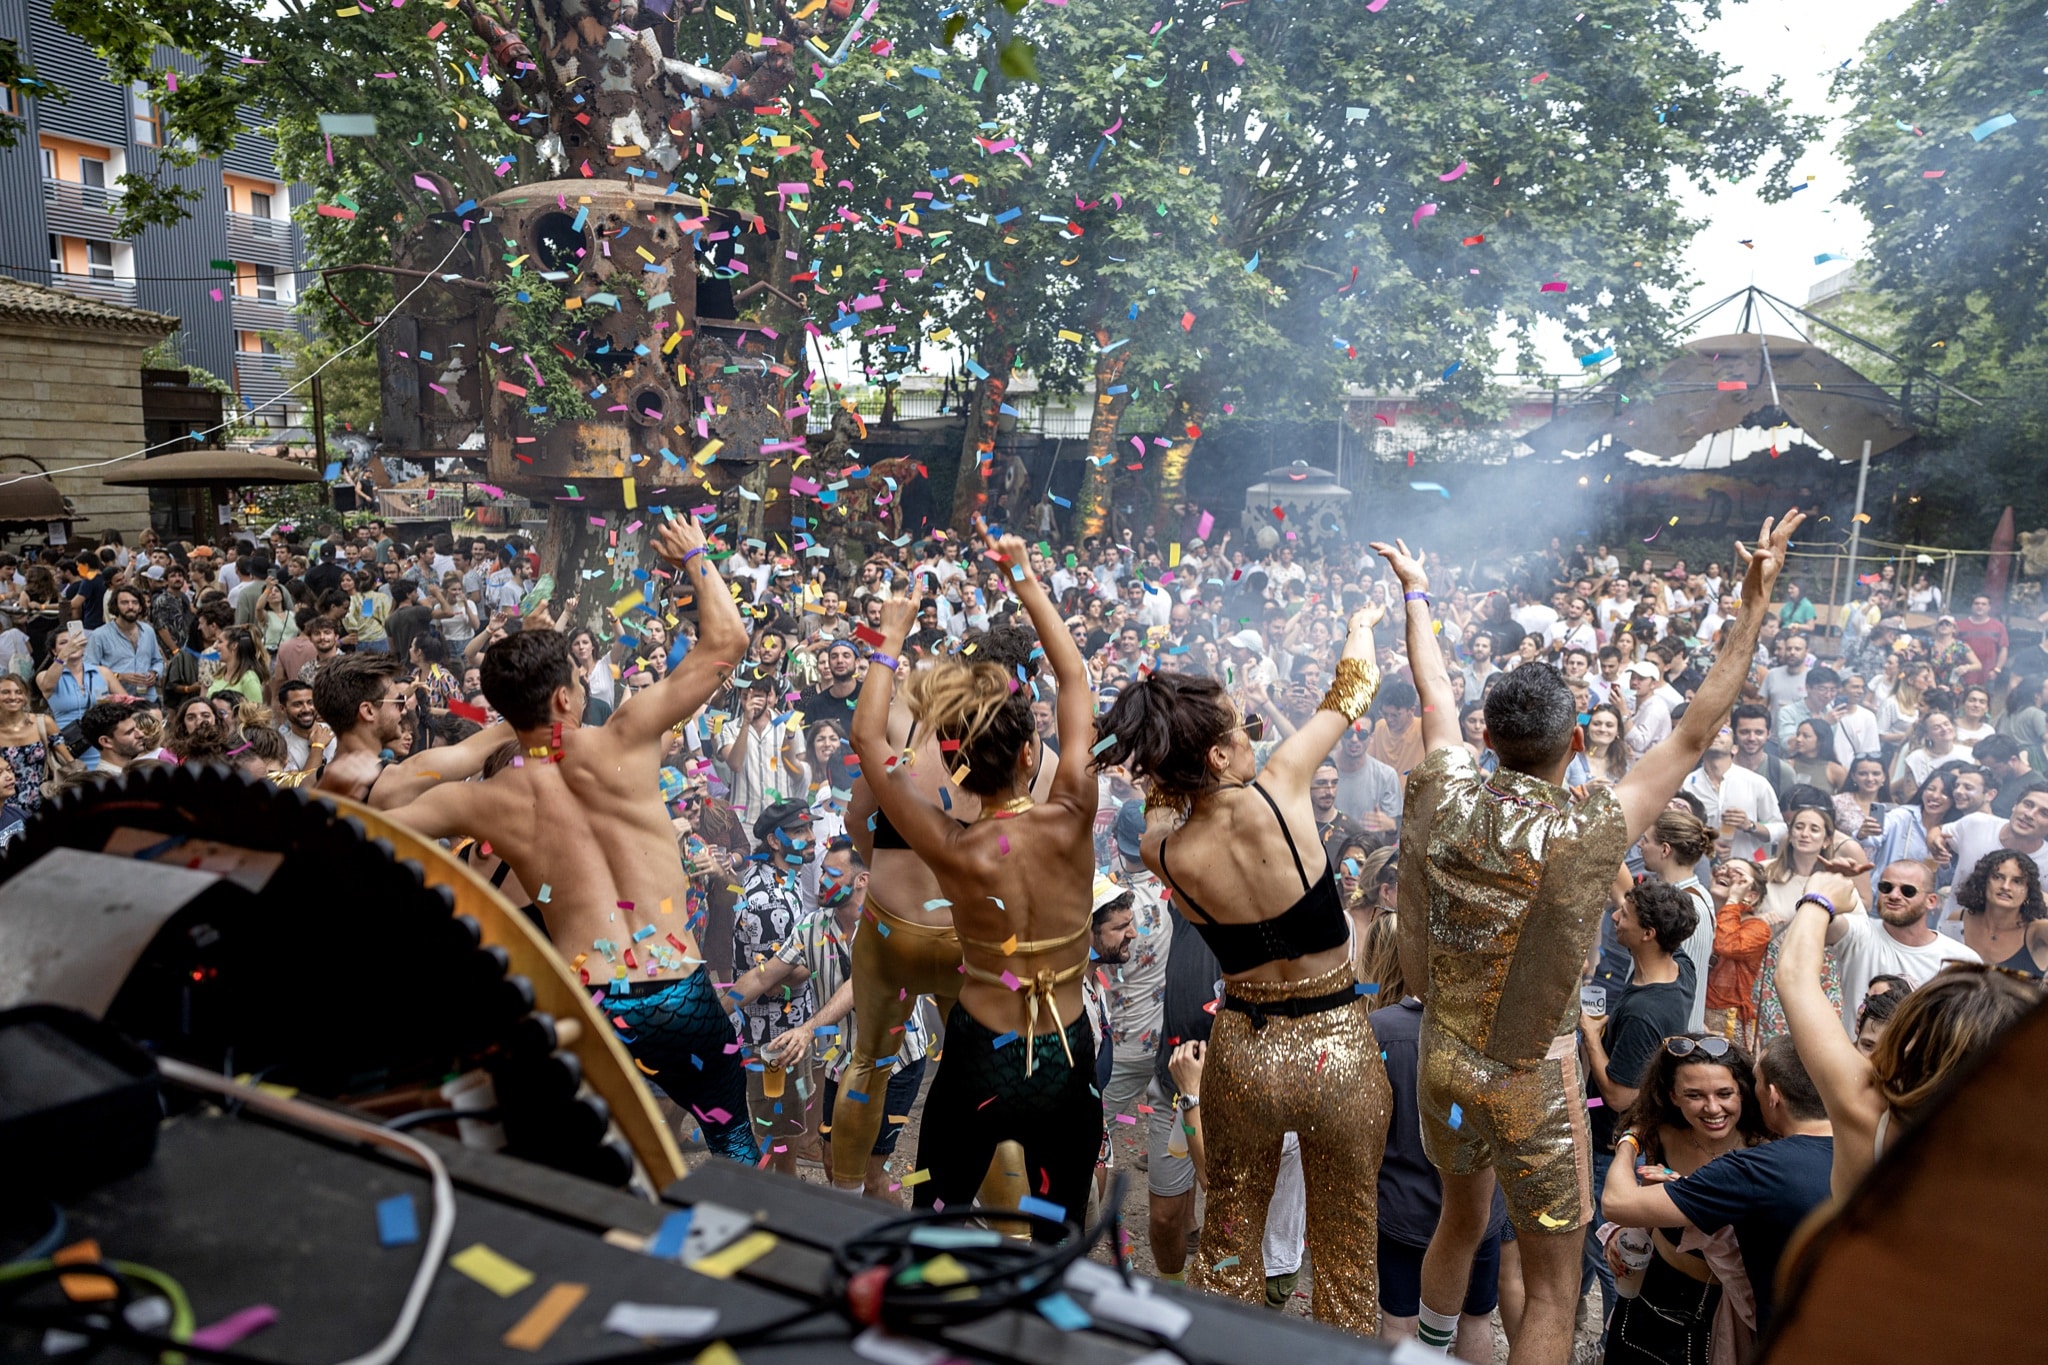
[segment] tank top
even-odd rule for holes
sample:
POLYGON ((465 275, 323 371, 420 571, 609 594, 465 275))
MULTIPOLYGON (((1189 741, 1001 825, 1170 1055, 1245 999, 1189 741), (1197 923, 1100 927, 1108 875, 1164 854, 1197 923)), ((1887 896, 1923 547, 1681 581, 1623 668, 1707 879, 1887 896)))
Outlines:
POLYGON ((1300 898, 1279 915, 1253 923, 1223 923, 1215 920, 1174 880, 1167 862, 1166 841, 1160 847, 1161 872, 1182 902, 1197 918, 1190 922, 1212 950, 1224 974, 1241 974, 1275 960, 1293 960, 1346 945, 1351 927, 1342 907, 1333 870, 1326 861, 1322 877, 1311 885, 1290 831, 1275 802, 1259 783, 1248 784, 1268 803, 1287 843, 1303 889, 1300 898))

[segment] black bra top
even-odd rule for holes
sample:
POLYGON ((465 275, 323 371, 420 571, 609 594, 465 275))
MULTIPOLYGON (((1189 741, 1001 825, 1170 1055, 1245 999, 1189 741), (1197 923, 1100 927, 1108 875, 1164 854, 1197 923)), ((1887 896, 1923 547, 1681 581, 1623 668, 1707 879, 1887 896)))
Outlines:
POLYGON ((1267 801, 1286 839, 1304 891, 1294 904, 1277 916, 1251 923, 1221 923, 1214 920, 1175 882, 1167 865, 1165 841, 1160 848, 1160 868, 1178 898, 1197 918, 1191 922, 1210 947, 1225 975, 1247 972, 1274 960, 1291 960, 1345 946, 1349 938, 1349 926, 1341 905, 1333 869, 1327 863, 1322 877, 1312 885, 1307 878, 1293 837, 1270 794, 1256 782, 1249 784, 1267 801))
MULTIPOLYGON (((910 846, 877 803, 871 825, 874 849, 897 849, 910 851, 910 846)), ((906 748, 914 746, 916 729, 914 722, 906 748)), ((956 819, 955 823, 965 830, 972 822, 956 819)))

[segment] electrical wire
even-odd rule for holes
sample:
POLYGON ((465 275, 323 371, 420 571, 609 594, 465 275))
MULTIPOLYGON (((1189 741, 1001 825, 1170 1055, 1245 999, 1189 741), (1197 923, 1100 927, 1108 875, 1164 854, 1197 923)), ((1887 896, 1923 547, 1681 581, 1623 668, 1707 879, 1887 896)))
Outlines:
MULTIPOLYGON (((436 281, 439 272, 469 241, 466 235, 458 237, 440 261, 380 319, 359 336, 322 362, 314 371, 273 398, 252 406, 212 427, 182 434, 176 438, 144 447, 121 456, 69 466, 58 472, 69 475, 117 464, 145 456, 171 445, 179 445, 192 438, 206 436, 244 422, 247 416, 278 404, 307 386, 327 368, 377 335, 388 322, 399 313, 415 294, 436 281)), ((40 471, 0 480, 0 488, 45 477, 40 471)))
POLYGON ((169 1058, 158 1058, 158 1067, 166 1079, 185 1087, 237 1099, 255 1112, 304 1128, 402 1150, 428 1170, 432 1182, 433 1211, 419 1267, 391 1331, 374 1349, 344 1361, 340 1365, 387 1365, 404 1350, 418 1324, 427 1297, 444 1260, 453 1232, 455 1216, 454 1191, 444 1163, 430 1147, 407 1135, 353 1117, 260 1090, 169 1058))
POLYGON ((383 1126, 389 1131, 398 1132, 429 1124, 452 1122, 459 1120, 494 1122, 500 1117, 499 1108, 493 1107, 473 1110, 458 1110, 450 1108, 417 1110, 395 1117, 383 1126))
POLYGON ((39 1260, 47 1257, 65 1243, 68 1225, 63 1209, 54 1202, 50 1202, 49 1207, 52 1218, 50 1227, 32 1244, 10 1259, 8 1263, 39 1260))

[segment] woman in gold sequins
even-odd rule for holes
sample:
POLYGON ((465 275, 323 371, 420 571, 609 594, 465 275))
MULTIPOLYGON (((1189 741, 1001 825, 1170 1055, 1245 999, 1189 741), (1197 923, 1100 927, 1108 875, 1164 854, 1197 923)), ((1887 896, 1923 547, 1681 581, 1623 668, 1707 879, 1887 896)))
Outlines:
POLYGON ((1202 1255, 1190 1283, 1254 1303, 1265 1300, 1260 1248, 1286 1132, 1297 1132, 1308 1193, 1307 1243, 1315 1268, 1313 1308, 1318 1319, 1359 1333, 1377 1332, 1377 1181, 1391 1107, 1389 1084, 1350 960, 1349 924, 1318 840, 1308 784, 1317 765, 1368 708, 1379 685, 1371 629, 1384 613, 1372 605, 1353 615, 1336 679, 1315 714, 1258 766, 1242 721, 1214 679, 1161 673, 1125 689, 1099 725, 1098 765, 1126 764, 1151 790, 1143 857, 1218 957, 1225 983, 1198 1095, 1178 1096, 1178 1108, 1201 1106, 1210 1182, 1202 1255))

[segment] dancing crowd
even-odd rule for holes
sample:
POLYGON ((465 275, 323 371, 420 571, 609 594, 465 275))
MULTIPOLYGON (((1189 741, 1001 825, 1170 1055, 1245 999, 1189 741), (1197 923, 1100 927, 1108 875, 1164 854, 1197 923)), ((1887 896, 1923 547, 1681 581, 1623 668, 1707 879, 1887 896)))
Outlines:
POLYGON ((1565 1361, 1582 1330, 1614 1361, 1741 1360, 1771 1321, 1778 1266, 1802 1221, 1853 1186, 1961 1067, 2035 1002, 2048 960, 2048 644, 2040 619, 1981 594, 1951 617, 1933 586, 1882 564, 1842 611, 1822 610, 1784 572, 1796 511, 1717 564, 1623 564, 1602 544, 1462 562, 1390 542, 1205 539, 1212 523, 1071 543, 937 535, 868 559, 846 576, 666 518, 644 563, 620 551, 592 611, 556 586, 525 537, 406 539, 384 523, 273 529, 268 535, 0 554, 0 840, 62 791, 161 766, 210 763, 367 802, 452 848, 535 920, 614 1022, 679 1132, 715 1152, 926 1208, 986 1201, 1033 1215, 1041 1236, 1083 1217, 1117 1167, 1144 1175, 1155 1273, 1250 1301, 1284 1305, 1309 1264, 1313 1313, 1333 1325, 1491 1361, 1497 1316, 1515 1361, 1565 1361))

